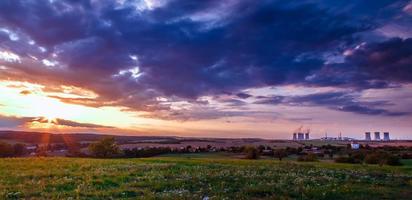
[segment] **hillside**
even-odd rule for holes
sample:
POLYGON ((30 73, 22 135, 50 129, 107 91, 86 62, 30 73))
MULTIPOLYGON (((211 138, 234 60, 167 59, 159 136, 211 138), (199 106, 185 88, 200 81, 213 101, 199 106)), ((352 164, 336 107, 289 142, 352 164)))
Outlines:
POLYGON ((409 199, 412 194, 412 169, 410 165, 399 167, 352 165, 328 163, 302 163, 268 160, 261 160, 255 161, 214 157, 162 157, 142 159, 109 159, 51 158, 23 158, 1 159, 0 164, 0 198, 5 199, 31 198, 36 199, 108 199, 112 198, 135 199, 200 199, 207 197, 212 199, 305 199, 409 199))
POLYGON ((7 140, 14 140, 19 142, 36 144, 45 143, 45 142, 50 143, 66 143, 68 138, 73 142, 79 142, 96 141, 109 136, 115 137, 116 141, 120 143, 127 143, 135 141, 144 140, 163 140, 174 141, 177 139, 174 137, 152 136, 129 136, 107 135, 103 134, 81 133, 76 133, 58 134, 42 132, 35 132, 13 131, 0 131, 0 139, 7 140))

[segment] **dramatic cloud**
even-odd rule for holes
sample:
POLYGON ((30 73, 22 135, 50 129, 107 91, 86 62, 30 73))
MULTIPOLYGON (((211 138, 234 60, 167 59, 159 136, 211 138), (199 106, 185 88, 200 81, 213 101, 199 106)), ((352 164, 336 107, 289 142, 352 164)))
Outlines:
MULTIPOLYGON (((398 27, 406 27, 411 24, 410 2, 389 0, 332 2, 325 0, 279 1, 253 1, 249 0, 209 1, 141 1, 137 0, 123 1, 91 1, 5 0, 0 2, 0 79, 9 80, 27 81, 44 85, 44 90, 63 85, 78 87, 94 92, 96 96, 92 98, 51 96, 65 102, 97 107, 108 106, 119 106, 135 111, 152 111, 154 116, 187 116, 197 112, 199 119, 210 117, 210 112, 223 111, 216 116, 230 115, 243 112, 209 108, 203 110, 205 114, 188 109, 175 109, 176 102, 189 102, 195 110, 200 97, 233 94, 232 98, 218 101, 229 108, 247 106, 252 96, 242 90, 269 86, 300 85, 311 87, 325 87, 329 86, 352 89, 360 91, 372 88, 392 88, 412 81, 412 39, 389 38, 384 28, 396 22, 398 27), (159 100, 166 97, 167 102, 159 100)), ((392 116, 397 114, 376 107, 381 106, 358 103, 356 97, 331 92, 317 96, 295 97, 280 96, 258 100, 264 104, 293 103, 299 106, 301 102, 347 112, 392 116)), ((29 95, 30 91, 22 91, 22 94, 29 95)))
POLYGON ((33 123, 48 124, 64 126, 76 128, 114 128, 112 127, 99 125, 95 124, 85 123, 81 123, 73 121, 61 119, 47 119, 43 117, 22 117, 6 116, 0 115, 0 127, 3 128, 14 128, 22 126, 27 126, 29 122, 30 123, 33 123))
POLYGON ((348 58, 348 62, 353 64, 359 67, 359 69, 366 73, 371 77, 376 79, 385 80, 395 81, 400 82, 412 82, 412 38, 406 39, 395 38, 384 42, 366 45, 359 49, 354 51, 348 58))
POLYGON ((293 106, 325 106, 331 109, 346 112, 350 112, 359 114, 372 115, 396 116, 409 115, 411 112, 401 112, 389 111, 381 108, 391 103, 384 101, 378 101, 366 102, 358 101, 356 96, 349 94, 345 92, 331 92, 327 93, 319 93, 300 96, 293 96, 289 97, 281 96, 276 96, 264 98, 254 103, 261 104, 274 104, 276 105, 281 104, 293 106))

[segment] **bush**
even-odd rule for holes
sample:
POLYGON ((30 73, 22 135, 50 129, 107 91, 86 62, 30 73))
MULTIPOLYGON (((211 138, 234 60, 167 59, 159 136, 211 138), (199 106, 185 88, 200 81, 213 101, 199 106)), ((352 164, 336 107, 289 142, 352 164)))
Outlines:
POLYGON ((246 146, 244 149, 244 153, 246 154, 245 158, 250 159, 258 159, 260 155, 259 156, 259 151, 256 147, 252 146, 246 146))
POLYGON ((103 139, 97 142, 90 144, 88 148, 91 154, 96 157, 102 158, 106 158, 118 156, 120 152, 118 145, 115 142, 115 141, 114 137, 106 137, 108 138, 103 138, 103 139))
POLYGON ((356 158, 352 156, 346 157, 341 156, 336 158, 335 157, 335 162, 340 163, 351 163, 353 164, 362 163, 362 160, 358 159, 356 159, 356 158))
POLYGON ((315 154, 309 153, 311 154, 303 155, 298 157, 297 161, 310 162, 318 161, 317 160, 317 156, 315 154))
POLYGON ((14 155, 14 150, 13 146, 7 143, 1 142, 0 143, 0 157, 10 157, 14 155))
POLYGON ((376 164, 380 163, 381 159, 381 156, 377 153, 369 153, 371 154, 367 154, 365 158, 365 163, 370 164, 376 164))
POLYGON ((383 165, 383 164, 395 166, 399 165, 403 165, 402 164, 400 161, 400 157, 386 152, 377 152, 373 153, 366 155, 365 159, 365 163, 370 164, 378 164, 383 165))
POLYGON ((26 154, 27 153, 26 146, 26 145, 20 143, 16 143, 13 147, 15 157, 16 156, 21 156, 26 154))
POLYGON ((412 159, 412 153, 402 153, 401 156, 402 159, 412 159))
POLYGON ((159 148, 154 148, 140 149, 136 148, 130 149, 126 149, 123 151, 125 157, 150 157, 168 153, 171 153, 172 151, 170 148, 166 147, 157 147, 159 148))
POLYGON ((282 149, 278 149, 274 151, 274 157, 278 158, 280 162, 284 157, 287 157, 288 156, 286 150, 282 149))
POLYGON ((386 159, 385 162, 385 164, 393 166, 399 166, 403 164, 400 162, 400 158, 397 156, 393 155, 389 155, 386 159))

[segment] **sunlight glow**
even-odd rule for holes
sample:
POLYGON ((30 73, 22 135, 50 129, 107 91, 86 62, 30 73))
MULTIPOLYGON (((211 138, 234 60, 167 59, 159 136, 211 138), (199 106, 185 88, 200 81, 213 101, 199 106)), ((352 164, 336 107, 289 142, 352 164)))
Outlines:
MULTIPOLYGON (((70 120, 82 123, 98 124, 123 128, 129 127, 133 124, 140 123, 146 123, 153 120, 136 117, 136 113, 128 113, 117 107, 102 107, 98 108, 72 104, 62 102, 55 98, 50 97, 41 90, 45 87, 40 85, 22 82, 1 81, 0 84, 0 113, 4 115, 26 117, 43 117, 47 122, 32 122, 29 128, 49 128, 52 126, 57 127, 56 118, 70 120), (21 94, 24 89, 32 92, 29 94, 21 94)), ((63 87, 67 90, 71 90, 74 88, 67 87, 63 87)), ((62 92, 61 96, 68 95, 63 93, 62 92)), ((56 95, 55 91, 52 95, 56 95)))

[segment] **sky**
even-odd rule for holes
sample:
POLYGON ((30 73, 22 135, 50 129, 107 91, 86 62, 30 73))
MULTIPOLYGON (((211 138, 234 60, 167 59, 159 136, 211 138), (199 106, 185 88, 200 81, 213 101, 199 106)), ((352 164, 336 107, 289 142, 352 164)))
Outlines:
POLYGON ((167 135, 197 137, 231 137, 289 139, 297 128, 310 129, 312 138, 341 135, 362 139, 365 131, 390 132, 392 138, 412 140, 412 1, 388 0, 303 0, 295 1, 273 0, 210 0, 204 1, 170 0, 1 0, 0 5, 0 130, 42 131, 60 133, 97 133, 131 135, 167 135))

